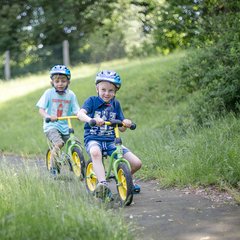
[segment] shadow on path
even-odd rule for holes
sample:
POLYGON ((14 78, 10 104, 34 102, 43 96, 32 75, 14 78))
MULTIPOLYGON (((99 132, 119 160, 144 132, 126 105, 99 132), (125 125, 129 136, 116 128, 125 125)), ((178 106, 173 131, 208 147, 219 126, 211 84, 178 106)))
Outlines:
POLYGON ((156 181, 148 181, 146 182, 139 182, 141 185, 142 191, 139 195, 134 195, 134 204, 124 210, 126 218, 130 221, 136 223, 138 227, 137 235, 137 239, 156 240, 240 240, 240 206, 234 204, 220 203, 216 203, 202 197, 189 193, 187 194, 180 190, 173 189, 171 190, 162 190, 156 181))

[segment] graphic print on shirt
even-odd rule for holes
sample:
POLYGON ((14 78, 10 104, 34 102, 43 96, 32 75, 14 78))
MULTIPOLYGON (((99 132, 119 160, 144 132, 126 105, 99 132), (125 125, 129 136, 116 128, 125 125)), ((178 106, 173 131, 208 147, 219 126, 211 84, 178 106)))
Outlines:
POLYGON ((63 116, 67 116, 71 100, 70 102, 70 100, 58 99, 52 99, 52 110, 51 108, 52 115, 59 117, 63 116))
MULTIPOLYGON (((105 136, 114 135, 114 130, 112 126, 102 125, 104 126, 96 126, 91 128, 90 130, 90 134, 101 136, 105 136)), ((105 121, 116 119, 116 113, 112 112, 109 112, 104 110, 102 111, 95 111, 94 116, 94 118, 101 118, 105 121)))
POLYGON ((63 112, 63 105, 61 102, 58 106, 57 113, 57 117, 61 117, 63 112))

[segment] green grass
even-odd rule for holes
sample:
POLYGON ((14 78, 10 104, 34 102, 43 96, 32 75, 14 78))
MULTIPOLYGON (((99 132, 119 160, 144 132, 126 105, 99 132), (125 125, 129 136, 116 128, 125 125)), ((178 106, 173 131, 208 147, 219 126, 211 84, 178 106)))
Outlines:
POLYGON ((117 215, 113 210, 105 208, 105 206, 95 202, 86 192, 83 185, 73 178, 69 178, 69 180, 54 180, 44 173, 40 173, 38 169, 30 168, 26 167, 25 171, 17 171, 12 168, 10 169, 6 166, 1 165, 0 172, 0 239, 61 239, 87 239, 133 239, 132 234, 120 211, 117 215))
MULTIPOLYGON (((117 97, 121 101, 126 117, 130 118, 137 122, 140 129, 142 124, 150 123, 155 126, 159 115, 159 111, 166 113, 167 106, 161 103, 161 95, 164 90, 161 84, 162 79, 165 73, 169 71, 179 59, 181 55, 165 58, 151 58, 144 61, 136 60, 129 63, 125 60, 114 63, 103 64, 103 68, 116 69, 120 74, 123 80, 123 86, 119 92, 117 97)), ((44 153, 46 146, 46 140, 42 132, 42 121, 35 105, 45 89, 49 87, 49 84, 46 87, 38 89, 21 97, 14 98, 5 102, 0 103, 0 113, 2 117, 0 134, 4 140, 0 144, 0 149, 5 152, 13 152, 21 154, 40 154, 44 153)), ((89 77, 76 79, 71 83, 70 87, 76 94, 81 105, 88 96, 96 94, 94 83, 94 74, 89 77)), ((76 132, 81 138, 83 134, 83 123, 75 123, 76 132)), ((49 83, 48 77, 46 77, 46 82, 49 83)), ((164 122, 168 121, 168 116, 164 122)), ((79 72, 82 72, 80 67, 79 72)), ((24 79, 22 83, 24 86, 24 79)))
MULTIPOLYGON (((191 98, 182 96, 178 88, 173 86, 168 80, 185 56, 185 52, 180 52, 164 57, 154 57, 143 59, 131 60, 126 59, 103 63, 102 65, 80 66, 74 68, 73 80, 70 87, 76 94, 81 105, 88 96, 95 95, 94 76, 99 69, 115 69, 121 75, 123 82, 122 87, 116 96, 121 102, 126 117, 131 119, 137 123, 137 129, 133 131, 126 131, 122 136, 124 144, 142 159, 143 167, 136 175, 147 179, 154 178, 158 179, 163 186, 206 185, 214 184, 220 186, 224 184, 239 190, 240 180, 240 162, 238 162, 240 137, 238 133, 240 119, 230 115, 220 120, 212 120, 206 128, 196 126, 186 110, 191 98), (81 78, 81 72, 85 74, 81 78)), ((23 96, 0 103, 0 113, 1 117, 0 128, 1 143, 0 148, 2 152, 13 152, 19 154, 35 154, 44 156, 47 147, 46 140, 42 132, 42 121, 35 106, 37 101, 48 85, 43 88, 39 87, 23 96)), ((74 121, 75 133, 82 141, 83 133, 83 123, 74 121)), ((21 80, 23 85, 29 79, 21 80)), ((48 77, 44 75, 48 83, 48 77)), ((8 83, 2 85, 6 87, 8 83)))

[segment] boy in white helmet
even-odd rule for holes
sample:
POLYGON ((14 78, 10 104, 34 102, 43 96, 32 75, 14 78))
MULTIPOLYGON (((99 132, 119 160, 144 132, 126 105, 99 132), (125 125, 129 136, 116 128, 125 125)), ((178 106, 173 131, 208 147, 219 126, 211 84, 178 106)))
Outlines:
POLYGON ((50 75, 52 88, 46 90, 39 100, 36 105, 39 109, 39 114, 44 118, 43 125, 43 130, 46 136, 52 144, 51 156, 50 167, 50 173, 54 178, 57 174, 57 167, 56 169, 54 158, 58 155, 59 151, 63 146, 66 141, 69 137, 69 130, 68 126, 67 121, 56 121, 58 117, 73 115, 76 115, 80 109, 76 96, 68 87, 69 83, 70 85, 71 74, 70 70, 64 65, 56 65, 50 70, 50 75), (51 120, 48 124, 45 120, 46 118, 50 118, 51 120))
MULTIPOLYGON (((86 150, 92 159, 94 171, 98 180, 98 184, 96 190, 96 195, 103 198, 102 193, 106 192, 106 194, 111 193, 108 187, 108 183, 106 181, 104 167, 102 161, 102 150, 106 150, 109 156, 116 148, 114 141, 115 135, 113 129, 108 126, 102 126, 105 121, 116 119, 121 120, 127 126, 118 129, 122 132, 131 127, 132 121, 124 117, 119 101, 115 98, 116 92, 121 88, 121 80, 119 75, 113 71, 104 70, 97 74, 95 82, 98 95, 89 97, 84 103, 78 114, 79 119, 85 122, 84 131, 84 141, 86 150), (93 118, 98 126, 92 127, 88 124, 93 118)), ((124 146, 123 151, 123 157, 128 160, 131 166, 131 173, 133 174, 140 169, 142 164, 140 159, 124 146)), ((140 187, 135 183, 133 191, 136 193, 140 192, 140 187)))

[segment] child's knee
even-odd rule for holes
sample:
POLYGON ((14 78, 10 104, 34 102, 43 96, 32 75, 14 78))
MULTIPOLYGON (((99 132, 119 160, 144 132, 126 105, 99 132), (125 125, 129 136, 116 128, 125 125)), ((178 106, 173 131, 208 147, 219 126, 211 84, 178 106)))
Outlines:
POLYGON ((97 147, 92 147, 90 150, 90 155, 92 159, 98 159, 102 158, 102 155, 100 149, 97 147))
POLYGON ((134 162, 133 167, 134 169, 132 170, 137 171, 142 167, 142 163, 140 159, 138 159, 134 162))
POLYGON ((57 145, 56 143, 56 147, 60 150, 63 146, 64 144, 62 143, 58 143, 57 145))
POLYGON ((138 171, 142 166, 142 163, 140 159, 137 159, 140 161, 137 161, 136 167, 138 171))

